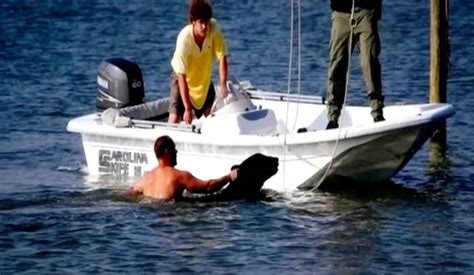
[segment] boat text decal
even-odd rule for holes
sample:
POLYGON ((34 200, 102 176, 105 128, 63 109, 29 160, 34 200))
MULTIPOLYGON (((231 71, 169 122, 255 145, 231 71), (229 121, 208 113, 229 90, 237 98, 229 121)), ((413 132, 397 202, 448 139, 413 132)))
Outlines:
POLYGON ((146 153, 141 153, 126 151, 104 150, 99 150, 99 172, 104 173, 118 175, 123 175, 128 176, 133 170, 133 176, 143 176, 142 166, 145 164, 148 164, 148 161, 146 153))

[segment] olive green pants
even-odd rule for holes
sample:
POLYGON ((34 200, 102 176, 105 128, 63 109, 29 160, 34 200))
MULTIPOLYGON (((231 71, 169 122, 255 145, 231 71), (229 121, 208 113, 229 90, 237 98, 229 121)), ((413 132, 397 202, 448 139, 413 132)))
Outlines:
MULTIPOLYGON (((357 11, 354 15, 354 22, 353 37, 351 51, 357 44, 360 54, 360 63, 367 91, 368 98, 371 109, 371 114, 374 118, 379 115, 383 115, 384 99, 382 94, 381 75, 381 66, 378 58, 380 51, 380 41, 378 31, 378 22, 374 10, 362 10, 357 11)), ((349 47, 351 27, 350 14, 339 12, 332 12, 332 29, 331 33, 327 91, 328 113, 328 119, 337 122, 339 117, 344 100, 349 56, 349 47)))

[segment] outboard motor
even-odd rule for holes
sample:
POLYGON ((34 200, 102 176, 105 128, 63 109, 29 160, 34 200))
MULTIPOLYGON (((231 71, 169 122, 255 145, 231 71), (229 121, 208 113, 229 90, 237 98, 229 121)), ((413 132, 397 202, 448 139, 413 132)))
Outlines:
POLYGON ((97 78, 98 89, 97 91, 96 106, 98 111, 102 111, 108 108, 121 108, 140 104, 144 103, 144 85, 141 71, 138 65, 128 60, 121 58, 114 58, 103 61, 100 65, 97 78))

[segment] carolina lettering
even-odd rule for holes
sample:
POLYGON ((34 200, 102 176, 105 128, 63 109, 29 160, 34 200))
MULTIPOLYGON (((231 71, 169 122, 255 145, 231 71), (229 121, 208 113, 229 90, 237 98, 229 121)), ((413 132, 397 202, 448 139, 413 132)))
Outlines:
POLYGON ((148 161, 146 153, 133 152, 127 151, 103 150, 99 150, 99 157, 98 161, 99 165, 99 172, 103 173, 119 175, 129 175, 129 173, 133 172, 134 175, 142 175, 142 164, 148 164, 148 161), (130 165, 133 165, 133 171, 128 170, 130 169, 130 165))

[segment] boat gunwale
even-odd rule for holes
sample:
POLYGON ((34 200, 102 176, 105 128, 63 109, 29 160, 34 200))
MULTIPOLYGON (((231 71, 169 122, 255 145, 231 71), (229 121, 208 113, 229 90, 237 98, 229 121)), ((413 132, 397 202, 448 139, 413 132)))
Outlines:
MULTIPOLYGON (((430 123, 446 119, 454 114, 454 108, 449 104, 434 104, 438 106, 411 118, 398 121, 387 121, 374 124, 361 125, 330 130, 310 131, 303 133, 291 133, 286 135, 282 134, 276 135, 213 135, 201 134, 192 131, 192 126, 171 126, 164 122, 157 123, 145 120, 146 124, 158 126, 150 128, 130 127, 118 128, 109 125, 105 125, 97 121, 100 117, 100 113, 94 113, 75 118, 69 121, 67 128, 68 131, 83 134, 149 140, 154 140, 157 135, 172 135, 177 142, 183 142, 195 144, 212 144, 218 146, 281 146, 285 141, 287 145, 298 145, 332 141, 338 138, 341 140, 379 134, 430 123)), ((434 106, 431 104, 423 104, 419 105, 413 105, 421 108, 424 106, 434 106)), ((139 120, 131 120, 135 122, 143 122, 139 120)))

